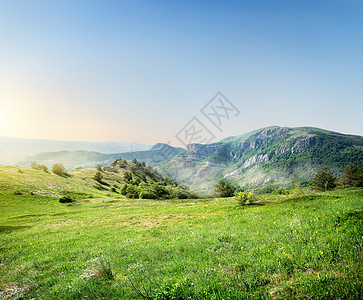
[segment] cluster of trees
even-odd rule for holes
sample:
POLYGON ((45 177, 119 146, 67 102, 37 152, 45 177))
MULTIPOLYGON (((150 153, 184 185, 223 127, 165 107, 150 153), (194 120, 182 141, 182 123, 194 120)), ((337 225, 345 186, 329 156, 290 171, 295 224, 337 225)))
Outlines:
POLYGON ((310 183, 311 188, 315 190, 321 191, 325 191, 334 189, 337 185, 346 186, 352 186, 363 187, 363 163, 358 168, 351 162, 344 170, 338 180, 332 172, 328 167, 321 167, 316 173, 313 179, 310 183))
POLYGON ((178 185, 174 179, 166 177, 163 181, 155 182, 151 180, 150 182, 139 182, 133 179, 129 180, 129 183, 125 183, 121 188, 120 192, 128 198, 153 199, 177 199, 198 198, 198 195, 193 192, 187 187, 184 185, 178 185))

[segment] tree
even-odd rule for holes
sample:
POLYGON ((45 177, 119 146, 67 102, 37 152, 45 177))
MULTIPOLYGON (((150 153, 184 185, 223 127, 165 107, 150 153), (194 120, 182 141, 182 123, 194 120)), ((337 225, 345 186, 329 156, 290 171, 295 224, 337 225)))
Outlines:
POLYGON ((63 164, 59 163, 58 164, 54 164, 52 168, 52 170, 55 174, 60 175, 67 175, 67 172, 63 164))
POLYGON ((233 196, 236 189, 236 187, 229 182, 224 181, 226 180, 221 180, 216 184, 215 189, 215 193, 216 197, 231 197, 233 196))
POLYGON ((97 164, 96 169, 100 172, 102 172, 102 165, 101 164, 97 164))
POLYGON ((96 182, 101 182, 102 178, 103 180, 103 174, 102 176, 101 172, 97 171, 94 177, 94 180, 98 181, 96 182))
POLYGON ((344 185, 352 185, 356 184, 357 178, 358 173, 357 175, 358 170, 353 163, 350 163, 344 170, 339 180, 339 184, 344 185))
POLYGON ((314 189, 320 191, 325 191, 334 189, 336 185, 335 183, 336 179, 334 175, 330 170, 328 167, 321 167, 316 173, 312 181, 310 182, 310 186, 314 189))

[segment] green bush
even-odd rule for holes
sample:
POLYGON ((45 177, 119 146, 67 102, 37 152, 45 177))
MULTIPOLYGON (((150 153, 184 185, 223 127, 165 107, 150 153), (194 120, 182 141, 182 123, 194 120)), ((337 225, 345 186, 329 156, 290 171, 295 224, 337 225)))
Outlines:
POLYGON ((101 172, 97 171, 94 177, 94 180, 98 181, 96 182, 101 182, 102 178, 103 180, 103 174, 102 176, 101 172))
POLYGON ((49 171, 48 167, 44 165, 38 164, 34 161, 32 161, 30 165, 31 167, 32 168, 38 170, 43 170, 44 172, 49 173, 49 171))
POLYGON ((23 192, 19 190, 15 190, 13 194, 16 195, 22 195, 23 193, 23 192))
POLYGON ((257 199, 256 195, 252 192, 239 192, 235 197, 235 198, 240 206, 251 204, 253 202, 257 200, 257 199))
POLYGON ((281 187, 277 188, 274 192, 274 194, 281 195, 286 195, 290 194, 290 191, 284 188, 281 187))
POLYGON ((62 203, 69 203, 74 202, 74 200, 71 196, 67 195, 65 196, 63 196, 59 198, 59 202, 62 203))
POLYGON ((63 164, 59 163, 58 164, 54 164, 52 168, 53 173, 57 174, 55 175, 61 175, 59 176, 66 175, 68 174, 63 164))

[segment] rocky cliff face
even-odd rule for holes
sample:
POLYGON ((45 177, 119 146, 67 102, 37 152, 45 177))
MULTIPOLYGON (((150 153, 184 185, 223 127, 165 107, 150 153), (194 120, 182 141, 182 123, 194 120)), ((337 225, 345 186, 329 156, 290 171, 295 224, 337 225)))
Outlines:
POLYGON ((198 144, 194 143, 192 144, 188 144, 186 148, 189 153, 194 154, 198 156, 206 156, 211 154, 218 150, 223 145, 222 143, 214 144, 198 144))

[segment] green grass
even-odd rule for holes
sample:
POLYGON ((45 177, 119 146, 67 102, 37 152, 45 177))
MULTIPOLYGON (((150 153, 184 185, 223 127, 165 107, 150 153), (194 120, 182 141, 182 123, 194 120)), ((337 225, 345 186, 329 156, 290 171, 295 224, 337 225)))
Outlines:
POLYGON ((57 198, 35 194, 14 195, 13 191, 3 189, 0 193, 0 287, 2 298, 41 299, 141 299, 145 296, 154 299, 259 299, 263 298, 292 299, 357 299, 361 298, 362 270, 362 211, 363 189, 339 190, 322 194, 299 196, 265 196, 259 204, 239 207, 233 199, 163 200, 135 200, 107 198, 81 200, 72 204, 60 204, 57 198))

